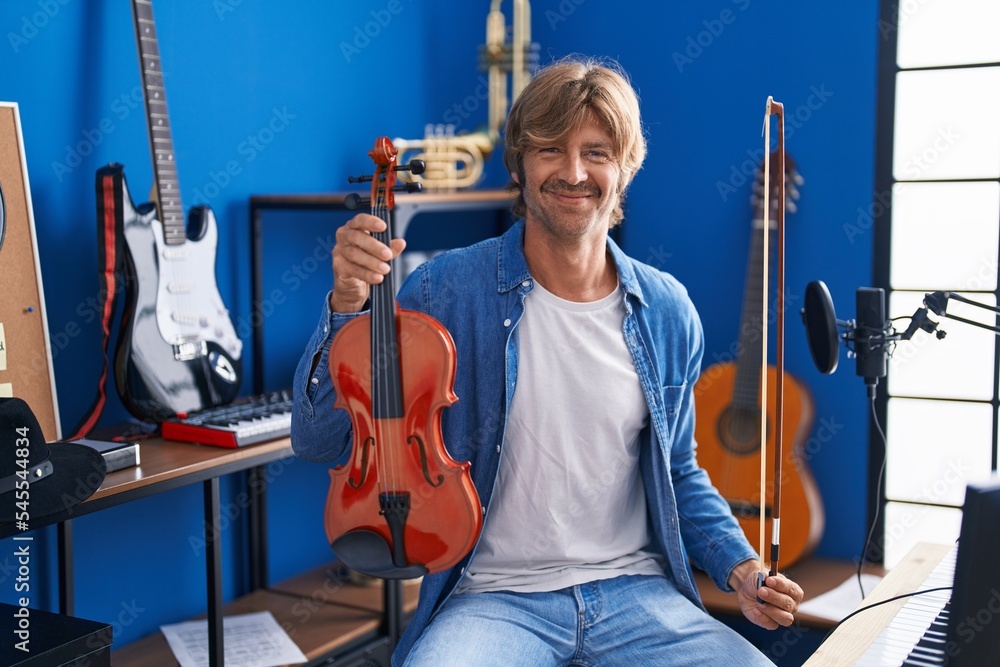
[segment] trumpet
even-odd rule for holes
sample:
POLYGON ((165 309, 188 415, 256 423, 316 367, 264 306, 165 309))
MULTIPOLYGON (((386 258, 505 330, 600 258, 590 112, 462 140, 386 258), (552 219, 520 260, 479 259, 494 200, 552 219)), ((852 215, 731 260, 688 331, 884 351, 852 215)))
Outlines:
POLYGON ((512 99, 516 98, 527 84, 538 65, 538 44, 531 42, 530 7, 528 0, 513 0, 513 24, 511 28, 511 43, 506 43, 507 29, 504 15, 501 10, 502 0, 492 0, 490 11, 487 18, 486 43, 480 49, 480 69, 489 72, 489 116, 488 133, 494 142, 498 141, 500 130, 504 124, 509 105, 507 94, 507 72, 511 74, 512 99))
POLYGON ((426 166, 425 171, 419 175, 404 172, 398 175, 405 180, 420 183, 428 190, 452 190, 472 187, 482 178, 486 159, 494 148, 494 141, 483 131, 454 136, 454 127, 450 125, 427 125, 425 129, 425 137, 421 140, 394 139, 393 143, 399 151, 399 162, 405 163, 413 159, 422 160, 426 166))
POLYGON ((453 125, 427 125, 423 140, 394 139, 393 143, 399 151, 399 162, 404 163, 410 159, 424 160, 427 169, 421 176, 401 172, 400 179, 421 183, 428 190, 452 190, 473 187, 483 176, 485 162, 500 139, 500 132, 505 122, 509 106, 507 91, 507 74, 511 74, 511 91, 514 98, 524 89, 538 65, 538 45, 531 42, 530 19, 530 6, 528 0, 513 0, 513 24, 510 29, 512 42, 507 44, 508 27, 501 8, 502 0, 492 0, 486 26, 486 43, 479 48, 479 69, 488 72, 488 123, 484 131, 455 135, 453 125))

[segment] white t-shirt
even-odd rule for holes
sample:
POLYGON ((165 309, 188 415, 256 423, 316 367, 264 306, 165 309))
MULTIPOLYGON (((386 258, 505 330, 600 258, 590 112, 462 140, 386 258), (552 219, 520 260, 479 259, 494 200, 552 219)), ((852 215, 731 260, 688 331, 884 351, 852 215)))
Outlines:
POLYGON ((497 483, 478 549, 457 592, 511 591, 528 592, 547 591, 624 574, 662 574, 661 556, 645 550, 650 541, 644 488, 639 471, 639 433, 650 417, 637 374, 623 337, 624 303, 620 289, 593 303, 567 302, 536 284, 525 300, 525 312, 518 326, 519 346, 518 375, 507 424, 497 483))

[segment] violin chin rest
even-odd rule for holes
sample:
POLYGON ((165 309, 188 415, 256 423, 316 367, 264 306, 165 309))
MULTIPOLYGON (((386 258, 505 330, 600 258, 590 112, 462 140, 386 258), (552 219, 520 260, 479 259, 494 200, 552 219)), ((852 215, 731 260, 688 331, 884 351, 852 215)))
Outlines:
POLYGON ((384 579, 415 579, 428 574, 428 570, 423 564, 408 564, 401 567, 396 565, 393 559, 390 546, 382 536, 376 532, 362 529, 357 529, 348 532, 332 541, 331 547, 338 559, 351 569, 366 575, 384 579))

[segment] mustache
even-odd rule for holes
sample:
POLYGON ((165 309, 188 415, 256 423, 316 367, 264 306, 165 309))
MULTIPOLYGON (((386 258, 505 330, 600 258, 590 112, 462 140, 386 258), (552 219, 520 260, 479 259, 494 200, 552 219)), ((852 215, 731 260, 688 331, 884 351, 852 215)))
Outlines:
POLYGON ((543 183, 540 189, 543 192, 551 192, 559 194, 585 194, 600 197, 601 191, 596 185, 583 183, 578 185, 572 185, 563 180, 558 180, 543 183))

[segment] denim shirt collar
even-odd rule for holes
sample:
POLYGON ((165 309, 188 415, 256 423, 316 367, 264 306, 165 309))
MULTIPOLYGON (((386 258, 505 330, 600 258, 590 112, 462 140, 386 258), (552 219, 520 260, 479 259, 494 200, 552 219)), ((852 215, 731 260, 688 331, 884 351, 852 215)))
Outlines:
MULTIPOLYGON (((531 278, 523 249, 524 241, 525 221, 521 218, 500 239, 501 246, 498 255, 498 293, 508 292, 531 278)), ((643 307, 647 305, 639 282, 636 277, 632 263, 612 238, 607 236, 607 246, 616 267, 620 285, 627 295, 633 296, 643 307)))

